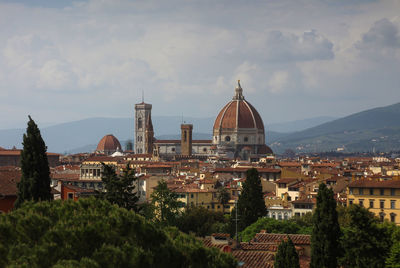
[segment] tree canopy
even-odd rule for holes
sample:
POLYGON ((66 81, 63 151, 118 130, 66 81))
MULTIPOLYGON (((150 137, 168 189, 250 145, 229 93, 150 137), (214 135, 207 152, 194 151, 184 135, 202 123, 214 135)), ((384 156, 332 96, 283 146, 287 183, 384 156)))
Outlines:
POLYGON ((333 191, 327 187, 324 183, 320 183, 318 191, 316 208, 313 215, 313 225, 311 241, 311 260, 310 267, 315 268, 322 268, 329 267, 336 268, 337 266, 338 258, 341 254, 339 241, 341 234, 336 207, 336 202, 334 198, 333 191))
POLYGON ((266 212, 266 208, 262 190, 261 181, 257 169, 253 168, 246 171, 246 180, 243 184, 242 192, 239 197, 237 206, 239 217, 239 230, 242 230, 251 224, 257 221, 259 217, 265 216, 266 212))
POLYGON ((200 206, 190 206, 184 211, 177 221, 177 226, 182 232, 189 233, 193 232, 196 236, 201 237, 208 235, 210 235, 215 232, 218 232, 220 225, 228 221, 221 212, 216 212, 212 211, 200 206))
POLYGON ((385 267, 385 260, 390 250, 391 244, 391 239, 388 230, 385 226, 379 224, 377 218, 375 218, 373 214, 366 209, 357 205, 351 205, 348 212, 350 220, 348 227, 343 228, 342 244, 344 251, 343 257, 341 259, 341 264, 346 267, 385 267))
POLYGON ((39 128, 30 116, 26 132, 23 136, 23 149, 21 152, 21 174, 22 172, 21 180, 18 184, 18 189, 17 200, 15 206, 18 207, 25 201, 42 201, 51 200, 52 198, 50 183, 51 183, 49 167, 46 151, 47 149, 45 143, 42 138, 39 128))
POLYGON ((26 202, 18 209, 8 214, 0 215, 0 267, 135 267, 236 267, 236 261, 230 256, 216 249, 203 248, 203 244, 192 236, 181 233, 175 228, 163 229, 157 227, 132 211, 127 210, 111 204, 105 200, 92 198, 77 201, 66 201, 42 202, 36 203, 26 202))
POLYGON ((135 182, 138 180, 135 176, 135 171, 129 167, 129 163, 120 175, 117 175, 113 166, 103 164, 102 180, 104 184, 106 191, 101 193, 100 196, 105 199, 112 203, 129 210, 132 209, 138 212, 137 200, 138 202, 138 193, 136 189, 135 182))
POLYGON ((159 184, 154 188, 152 195, 151 193, 151 198, 153 210, 154 221, 160 223, 164 225, 175 225, 177 219, 180 215, 180 211, 179 209, 182 205, 180 201, 179 202, 177 198, 177 194, 173 192, 168 188, 167 184, 163 179, 157 183, 159 184))
POLYGON ((246 228, 241 232, 241 237, 244 242, 247 242, 254 238, 256 234, 260 232, 261 230, 265 230, 269 233, 295 234, 311 234, 309 227, 305 227, 300 225, 293 220, 278 220, 271 218, 267 218, 261 217, 257 221, 246 228))
POLYGON ((276 256, 275 254, 275 259, 274 268, 300 268, 299 261, 299 257, 297 253, 294 245, 292 241, 288 236, 287 240, 282 241, 278 247, 278 250, 276 256))

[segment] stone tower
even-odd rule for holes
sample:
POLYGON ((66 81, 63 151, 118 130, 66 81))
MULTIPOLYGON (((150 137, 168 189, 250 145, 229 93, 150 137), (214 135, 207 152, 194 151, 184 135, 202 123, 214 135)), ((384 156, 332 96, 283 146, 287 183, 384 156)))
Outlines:
POLYGON ((181 154, 187 156, 191 156, 192 154, 192 133, 193 125, 191 124, 181 124, 181 154))
POLYGON ((152 106, 151 104, 147 104, 142 101, 141 103, 135 105, 135 136, 134 143, 135 153, 140 154, 148 153, 152 153, 153 133, 154 135, 151 119, 151 112, 152 106), (149 148, 149 144, 151 144, 151 149, 149 148))

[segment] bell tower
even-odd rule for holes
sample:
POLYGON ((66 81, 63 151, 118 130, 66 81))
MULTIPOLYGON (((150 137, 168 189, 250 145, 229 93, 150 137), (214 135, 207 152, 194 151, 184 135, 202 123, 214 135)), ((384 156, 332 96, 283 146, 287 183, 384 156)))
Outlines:
POLYGON ((151 113, 152 105, 142 102, 135 105, 135 122, 134 137, 135 135, 134 144, 134 150, 136 154, 143 154, 152 153, 153 135, 154 135, 152 122, 151 119, 151 113))

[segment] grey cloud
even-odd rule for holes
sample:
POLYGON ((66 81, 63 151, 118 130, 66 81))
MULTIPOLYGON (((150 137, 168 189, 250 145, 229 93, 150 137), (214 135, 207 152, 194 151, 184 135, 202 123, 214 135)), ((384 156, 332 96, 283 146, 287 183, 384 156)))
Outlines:
POLYGON ((268 33, 266 44, 266 57, 268 60, 279 61, 302 61, 323 60, 332 59, 334 58, 333 43, 329 40, 316 32, 316 30, 312 30, 303 33, 302 35, 288 34, 283 33, 280 31, 272 31, 268 33))
POLYGON ((400 48, 400 37, 399 32, 397 26, 388 19, 385 18, 375 22, 367 33, 363 34, 362 39, 355 44, 355 48, 362 50, 367 50, 384 48, 395 49, 400 48))

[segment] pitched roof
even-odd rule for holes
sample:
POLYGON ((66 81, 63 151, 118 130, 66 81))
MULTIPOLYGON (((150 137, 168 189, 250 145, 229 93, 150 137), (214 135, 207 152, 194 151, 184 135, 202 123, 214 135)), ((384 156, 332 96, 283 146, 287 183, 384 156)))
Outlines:
POLYGON ((288 236, 289 236, 295 245, 310 245, 310 240, 311 236, 309 235, 295 234, 285 234, 265 233, 257 233, 255 237, 252 241, 254 242, 269 243, 279 243, 288 236))
POLYGON ((400 188, 400 180, 387 180, 381 181, 375 180, 359 179, 361 180, 356 180, 350 183, 348 187, 352 187, 369 188, 400 188))
POLYGON ((21 177, 21 172, 20 168, 12 167, 7 167, 9 168, 4 168, 0 169, 0 196, 16 196, 17 194, 17 183, 20 181, 21 177))

